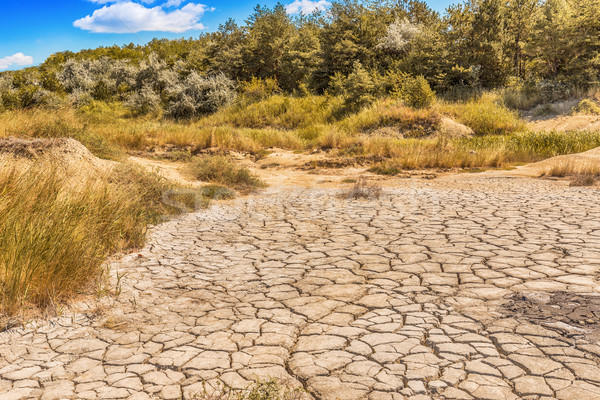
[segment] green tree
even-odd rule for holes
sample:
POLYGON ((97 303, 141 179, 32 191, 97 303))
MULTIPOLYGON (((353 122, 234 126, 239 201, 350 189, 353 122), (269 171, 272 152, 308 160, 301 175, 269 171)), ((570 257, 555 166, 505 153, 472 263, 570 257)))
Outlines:
POLYGON ((524 58, 524 48, 526 44, 530 42, 534 27, 540 7, 539 0, 508 0, 506 7, 506 17, 505 19, 507 39, 507 48, 509 57, 512 61, 512 70, 514 75, 521 78, 525 78, 526 70, 526 61, 524 58))

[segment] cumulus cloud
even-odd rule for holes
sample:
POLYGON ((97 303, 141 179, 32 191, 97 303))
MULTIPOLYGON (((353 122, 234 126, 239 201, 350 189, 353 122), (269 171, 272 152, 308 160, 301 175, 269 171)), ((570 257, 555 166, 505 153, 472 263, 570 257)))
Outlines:
POLYGON ((94 13, 78 20, 73 23, 75 27, 97 33, 136 33, 142 31, 159 31, 181 33, 190 30, 204 29, 204 25, 198 22, 207 9, 206 5, 190 3, 181 8, 170 11, 165 11, 162 6, 147 8, 141 4, 128 1, 119 1, 115 3, 94 11, 94 13))
POLYGON ((33 57, 25 55, 21 51, 11 56, 7 56, 3 58, 0 58, 0 70, 8 69, 12 66, 26 66, 30 65, 34 63, 33 57))
POLYGON ((330 2, 323 0, 296 0, 286 6, 286 12, 289 14, 302 14, 307 15, 312 13, 315 11, 324 11, 330 6, 330 2))
POLYGON ((183 1, 184 0, 168 0, 166 4, 165 3, 165 7, 179 7, 183 1))

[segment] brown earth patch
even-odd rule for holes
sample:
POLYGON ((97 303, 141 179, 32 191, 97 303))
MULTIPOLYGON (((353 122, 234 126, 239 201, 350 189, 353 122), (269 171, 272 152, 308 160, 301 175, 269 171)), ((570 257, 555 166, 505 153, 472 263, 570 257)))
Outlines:
POLYGON ((554 293, 544 293, 540 292, 516 294, 510 297, 502 307, 502 312, 519 320, 543 326, 557 332, 566 338, 583 339, 594 342, 600 339, 600 296, 588 295, 561 291, 554 293))

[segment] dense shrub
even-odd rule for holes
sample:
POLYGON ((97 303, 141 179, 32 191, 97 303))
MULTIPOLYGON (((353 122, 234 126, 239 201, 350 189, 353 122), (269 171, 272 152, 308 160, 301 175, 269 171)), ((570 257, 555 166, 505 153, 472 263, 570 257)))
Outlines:
POLYGON ((212 113, 229 104, 235 99, 236 93, 233 82, 222 74, 208 77, 203 77, 193 71, 187 76, 183 82, 175 87, 172 91, 172 99, 169 106, 168 115, 176 119, 187 119, 212 113))
POLYGON ((156 111, 160 108, 161 102, 160 96, 149 86, 146 86, 130 94, 127 99, 126 104, 133 114, 140 115, 144 115, 156 111))

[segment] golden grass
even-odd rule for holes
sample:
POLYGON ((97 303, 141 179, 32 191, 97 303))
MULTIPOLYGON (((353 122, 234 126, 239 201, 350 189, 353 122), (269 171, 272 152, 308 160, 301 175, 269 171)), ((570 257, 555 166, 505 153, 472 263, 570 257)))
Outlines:
POLYGON ((505 107, 497 94, 491 93, 486 93, 481 96, 464 102, 450 103, 440 103, 438 107, 440 111, 453 117, 459 122, 471 128, 479 136, 508 134, 525 131, 526 127, 525 122, 519 118, 518 113, 505 107))
POLYGON ((569 178, 571 186, 593 186, 600 178, 600 166, 598 162, 588 161, 568 160, 555 163, 549 166, 542 171, 541 176, 569 178))
POLYGON ((101 264, 108 254, 127 248, 142 245, 147 224, 154 222, 164 210, 160 200, 166 184, 157 177, 146 174, 128 167, 119 168, 105 177, 75 187, 59 174, 52 162, 46 160, 38 162, 25 171, 11 170, 0 176, 0 294, 0 313, 6 316, 13 316, 22 306, 35 305, 43 308, 76 294, 98 275, 101 264))

